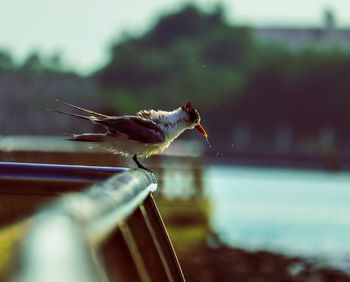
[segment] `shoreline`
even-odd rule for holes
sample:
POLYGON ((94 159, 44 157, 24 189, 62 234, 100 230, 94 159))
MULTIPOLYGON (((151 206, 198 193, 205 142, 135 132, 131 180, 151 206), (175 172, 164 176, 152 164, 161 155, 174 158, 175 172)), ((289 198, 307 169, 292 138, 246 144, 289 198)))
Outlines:
POLYGON ((329 267, 320 267, 300 257, 290 257, 265 251, 249 252, 241 249, 228 247, 222 244, 216 248, 210 247, 206 245, 201 245, 182 254, 178 254, 181 265, 187 280, 192 282, 227 281, 281 281, 285 282, 294 281, 341 281, 345 282, 350 281, 350 276, 340 270, 329 267))

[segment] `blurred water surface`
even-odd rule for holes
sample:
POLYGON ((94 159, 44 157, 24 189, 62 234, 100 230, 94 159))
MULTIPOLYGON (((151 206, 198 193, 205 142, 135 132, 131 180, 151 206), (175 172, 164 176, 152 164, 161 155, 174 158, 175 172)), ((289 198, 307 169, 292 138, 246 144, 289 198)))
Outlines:
POLYGON ((333 265, 349 271, 350 267, 350 173, 346 172, 336 173, 330 173, 323 171, 312 171, 285 169, 240 167, 234 166, 211 166, 209 170, 206 190, 213 202, 212 226, 223 242, 233 247, 243 248, 249 250, 267 250, 293 256, 300 256, 311 259, 322 265, 333 265))

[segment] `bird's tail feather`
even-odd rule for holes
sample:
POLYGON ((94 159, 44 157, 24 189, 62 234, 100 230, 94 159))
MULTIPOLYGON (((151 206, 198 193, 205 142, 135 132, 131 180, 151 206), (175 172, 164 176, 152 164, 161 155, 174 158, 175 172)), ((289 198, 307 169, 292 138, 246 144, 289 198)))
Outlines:
POLYGON ((67 138, 67 140, 75 141, 88 142, 102 142, 106 141, 107 136, 105 134, 97 133, 89 133, 85 134, 74 134, 70 135, 72 136, 71 138, 67 138))
POLYGON ((92 117, 85 116, 71 113, 55 110, 51 109, 47 109, 47 111, 54 112, 70 116, 76 117, 87 120, 94 121, 94 118, 92 117))
POLYGON ((101 114, 84 108, 73 105, 58 99, 55 101, 65 105, 78 110, 90 115, 91 116, 101 119, 107 118, 110 116, 102 114, 101 114))

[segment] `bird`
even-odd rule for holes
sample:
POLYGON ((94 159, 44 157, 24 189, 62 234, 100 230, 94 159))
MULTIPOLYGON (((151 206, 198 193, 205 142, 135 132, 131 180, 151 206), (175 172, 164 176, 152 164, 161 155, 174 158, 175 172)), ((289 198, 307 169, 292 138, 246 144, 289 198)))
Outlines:
POLYGON ((143 158, 147 158, 154 154, 162 151, 168 147, 181 133, 188 129, 197 129, 205 138, 209 137, 200 123, 201 119, 200 115, 191 102, 186 102, 180 107, 172 111, 154 110, 141 110, 135 115, 110 116, 92 111, 78 106, 73 105, 62 100, 56 99, 57 102, 84 113, 84 115, 49 109, 48 110, 54 112, 87 120, 95 124, 99 124, 105 127, 106 133, 94 133, 70 134, 69 141, 90 142, 111 151, 115 154, 119 154, 127 157, 131 156, 133 160, 139 168, 152 172, 153 171, 145 167, 139 162, 138 157, 143 158))

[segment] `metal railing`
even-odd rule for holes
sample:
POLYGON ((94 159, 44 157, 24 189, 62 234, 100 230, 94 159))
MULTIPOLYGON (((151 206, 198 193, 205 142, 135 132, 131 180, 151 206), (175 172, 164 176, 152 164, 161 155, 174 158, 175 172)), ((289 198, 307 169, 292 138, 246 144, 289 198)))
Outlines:
POLYGON ((55 180, 80 181, 95 182, 106 180, 110 176, 114 174, 127 171, 127 168, 113 167, 94 166, 72 165, 64 165, 46 164, 28 163, 6 162, 0 162, 0 178, 13 179, 35 179, 37 182, 44 179, 55 180))
POLYGON ((156 189, 157 183, 154 174, 138 169, 124 170, 126 169, 73 166, 65 166, 22 164, 8 164, 0 164, 0 180, 8 178, 13 179, 22 178, 38 179, 58 178, 62 179, 100 181, 114 172, 119 173, 102 182, 98 183, 81 192, 74 192, 60 197, 40 209, 33 217, 19 253, 19 260, 18 265, 13 274, 12 281, 160 281, 185 281, 175 253, 162 220, 152 196, 152 192, 156 189))

